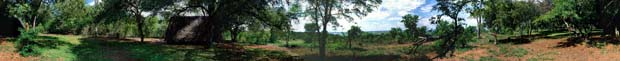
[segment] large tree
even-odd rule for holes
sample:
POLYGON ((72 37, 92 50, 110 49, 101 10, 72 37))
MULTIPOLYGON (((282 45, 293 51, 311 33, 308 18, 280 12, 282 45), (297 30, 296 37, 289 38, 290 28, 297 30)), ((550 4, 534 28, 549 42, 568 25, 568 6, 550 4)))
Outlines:
MULTIPOLYGON (((525 33, 525 29, 527 29, 527 31, 531 33, 532 27, 534 21, 533 20, 540 15, 540 11, 539 10, 535 4, 531 2, 520 1, 500 0, 488 0, 486 1, 478 1, 477 3, 479 4, 484 3, 484 6, 470 11, 473 15, 474 17, 478 17, 483 18, 484 23, 483 23, 487 28, 491 29, 495 33, 494 35, 498 33, 501 33, 500 30, 524 30, 518 34, 525 33)), ((505 33, 514 33, 512 32, 502 32, 505 33)), ((495 36, 496 40, 498 39, 495 36)))
POLYGON ((356 40, 360 37, 363 32, 360 28, 359 26, 351 26, 351 27, 347 32, 348 44, 347 42, 348 48, 352 48, 352 40, 356 40))
MULTIPOLYGON (((49 10, 51 5, 54 1, 50 0, 16 0, 12 1, 6 0, 2 0, 2 2, 0 2, 0 6, 1 4, 8 12, 4 12, 9 14, 5 16, 9 16, 17 19, 21 25, 25 30, 34 29, 36 28, 37 24, 37 22, 42 20, 44 17, 49 16, 49 11, 46 10, 49 10)), ((4 11, 5 9, 1 9, 4 11)))
POLYGON ((420 33, 418 32, 417 31, 417 24, 419 16, 415 15, 408 14, 402 17, 404 19, 400 21, 403 23, 404 23, 405 27, 407 28, 405 33, 409 33, 410 36, 406 38, 417 38, 417 35, 418 37, 420 33))
POLYGON ((326 40, 328 32, 327 31, 327 26, 332 25, 339 25, 337 21, 339 19, 353 20, 353 16, 365 16, 367 13, 372 12, 374 7, 379 6, 377 5, 381 3, 381 0, 308 0, 305 2, 311 6, 313 6, 308 8, 309 15, 315 23, 320 24, 321 27, 320 27, 322 31, 320 36, 319 37, 319 47, 320 53, 319 51, 319 56, 321 56, 321 60, 324 60, 326 51, 325 50, 326 40))
POLYGON ((161 10, 162 10, 166 7, 173 5, 175 1, 171 0, 105 0, 103 4, 103 6, 104 12, 98 16, 97 20, 116 21, 117 21, 122 18, 127 18, 122 16, 124 16, 130 15, 135 21, 136 20, 138 33, 140 37, 140 41, 143 42, 145 34, 144 33, 144 18, 143 13, 149 12, 153 13, 157 13, 161 10))
POLYGON ((52 7, 59 8, 71 8, 69 9, 57 9, 53 12, 57 12, 56 20, 46 22, 46 24, 48 32, 55 33, 69 34, 67 33, 75 34, 79 34, 82 29, 88 25, 91 21, 93 16, 94 16, 93 12, 94 12, 92 5, 91 7, 87 7, 84 0, 59 0, 59 2, 53 5, 55 6, 52 7))
POLYGON ((464 18, 460 18, 459 15, 460 14, 465 10, 466 6, 467 6, 473 1, 469 0, 437 0, 438 4, 433 7, 433 9, 441 12, 442 13, 437 16, 438 17, 436 21, 441 21, 441 17, 444 16, 450 17, 452 21, 450 22, 453 22, 450 28, 452 28, 450 32, 446 33, 450 35, 447 35, 441 36, 441 39, 445 42, 441 43, 442 49, 441 51, 440 49, 439 55, 436 57, 434 58, 440 58, 444 57, 448 55, 452 56, 453 53, 456 48, 455 44, 459 41, 463 41, 458 39, 459 35, 461 35, 463 30, 462 27, 463 24, 459 24, 461 23, 459 22, 464 20, 464 18))

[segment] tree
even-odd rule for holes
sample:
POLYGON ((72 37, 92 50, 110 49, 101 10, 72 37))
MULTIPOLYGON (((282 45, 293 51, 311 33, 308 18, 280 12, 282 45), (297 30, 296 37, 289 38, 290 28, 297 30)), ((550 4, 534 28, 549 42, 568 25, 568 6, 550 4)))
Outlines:
MULTIPOLYGON (((438 52, 439 54, 436 58, 440 58, 444 57, 448 55, 452 56, 456 47, 455 45, 457 41, 461 41, 458 39, 457 39, 462 33, 462 29, 461 25, 463 24, 459 24, 459 22, 465 20, 462 18, 457 17, 459 16, 459 15, 470 2, 473 2, 469 0, 437 0, 438 4, 433 7, 433 9, 442 12, 438 17, 440 17, 436 19, 441 19, 442 16, 446 16, 452 19, 453 24, 451 28, 453 28, 454 29, 447 33, 451 35, 441 36, 441 37, 444 41, 442 44, 442 48, 445 49, 438 52)), ((435 20, 438 21, 442 21, 440 20, 435 20)))
POLYGON ((391 35, 392 40, 396 40, 398 43, 402 43, 402 41, 400 40, 403 40, 399 38, 402 38, 402 29, 400 28, 391 28, 389 32, 390 37, 391 35))
POLYGON ((49 9, 48 5, 50 5, 51 1, 47 0, 31 0, 25 1, 27 0, 8 1, 3 0, 1 3, 6 5, 8 9, 8 16, 18 19, 19 22, 23 28, 27 31, 30 29, 35 29, 38 21, 41 21, 41 19, 44 19, 40 16, 46 17, 44 16, 48 16, 44 14, 48 14, 50 13, 45 11, 49 9))
POLYGON ((420 35, 421 34, 417 32, 417 24, 419 16, 415 15, 408 14, 402 17, 404 19, 400 21, 403 23, 404 23, 405 27, 407 28, 405 33, 408 33, 412 36, 406 38, 418 38, 416 37, 420 35))
POLYGON ((557 27, 564 27, 578 36, 585 37, 590 37, 589 33, 593 28, 597 28, 602 29, 605 35, 616 38, 619 32, 617 29, 620 26, 612 25, 618 23, 617 19, 620 19, 615 16, 620 16, 619 11, 620 3, 616 3, 619 1, 611 0, 575 0, 567 1, 557 0, 553 0, 553 7, 550 11, 545 13, 541 17, 536 18, 535 22, 547 24, 562 24, 557 27))
POLYGON ((348 44, 347 42, 348 48, 353 48, 351 47, 352 45, 352 40, 357 40, 358 38, 359 37, 360 37, 363 32, 363 30, 362 32, 359 26, 351 26, 351 30, 350 28, 347 32, 348 44))
MULTIPOLYGON (((318 32, 319 28, 318 24, 314 23, 308 23, 304 25, 305 33, 306 31, 307 35, 314 36, 314 35, 318 36, 318 32)), ((307 40, 312 40, 316 38, 312 38, 312 37, 309 39, 307 40)))
POLYGON ((307 4, 314 7, 309 7, 308 13, 309 11, 310 15, 309 16, 313 19, 315 23, 320 24, 322 30, 321 34, 319 38, 319 47, 320 53, 319 51, 319 56, 321 56, 321 60, 325 60, 325 49, 326 39, 328 35, 327 28, 328 24, 337 25, 339 24, 335 20, 342 19, 352 20, 352 15, 359 16, 364 16, 368 13, 372 11, 372 8, 378 6, 378 4, 382 2, 379 0, 307 0, 307 4), (344 7, 346 6, 353 6, 351 7, 344 7))
MULTIPOLYGON (((539 16, 540 10, 534 3, 530 2, 520 1, 498 0, 489 0, 487 1, 479 1, 476 3, 480 4, 484 3, 484 7, 478 7, 477 9, 471 10, 474 12, 471 12, 474 17, 477 17, 484 18, 483 22, 484 26, 493 30, 494 35, 498 33, 514 33, 512 32, 500 32, 500 30, 525 30, 518 33, 521 34, 526 32, 527 31, 530 35, 532 31, 532 27, 534 24, 534 19, 539 16), (523 29, 528 29, 526 30, 523 29)), ((497 37, 495 37, 496 42, 497 41, 497 37)))
POLYGON ((83 0, 61 0, 61 1, 54 5, 53 7, 58 8, 71 8, 69 9, 58 9, 54 11, 59 13, 55 17, 56 19, 52 21, 46 22, 46 23, 48 27, 48 31, 52 33, 72 34, 80 34, 83 28, 84 28, 89 24, 92 22, 92 18, 94 15, 93 11, 94 12, 95 12, 92 7, 87 7, 83 4, 85 4, 85 1, 83 0))
POLYGON ((306 32, 317 32, 318 28, 318 27, 319 26, 314 23, 308 23, 304 25, 304 28, 306 32))
POLYGON ((138 33, 140 37, 140 41, 143 42, 145 34, 144 33, 144 16, 141 14, 147 12, 152 12, 157 13, 164 8, 170 6, 174 4, 174 0, 105 0, 107 1, 102 1, 104 2, 103 7, 105 9, 103 13, 99 15, 97 20, 101 20, 107 18, 114 18, 112 19, 108 19, 111 21, 115 21, 119 20, 118 15, 128 15, 133 16, 137 24, 137 27, 138 33))
MULTIPOLYGON (((574 34, 582 35, 582 33, 577 30, 582 29, 580 25, 584 25, 579 23, 585 22, 587 18, 584 17, 588 17, 578 11, 590 12, 592 11, 586 10, 580 10, 578 9, 583 9, 583 7, 578 7, 577 1, 565 1, 553 0, 554 4, 552 5, 554 6, 549 12, 545 13, 540 17, 536 19, 536 22, 549 24, 550 23, 560 24, 562 25, 556 27, 563 27, 574 34)), ((592 2, 590 1, 582 1, 585 2, 592 2)))

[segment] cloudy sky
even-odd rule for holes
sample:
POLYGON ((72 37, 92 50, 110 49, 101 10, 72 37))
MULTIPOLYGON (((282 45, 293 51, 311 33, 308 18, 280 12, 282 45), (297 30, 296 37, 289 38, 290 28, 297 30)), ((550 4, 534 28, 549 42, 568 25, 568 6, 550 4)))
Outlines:
MULTIPOLYGON (((405 29, 404 24, 400 22, 403 16, 407 14, 411 14, 420 16, 420 20, 418 23, 419 26, 427 26, 434 29, 435 25, 431 24, 429 20, 432 16, 436 16, 440 13, 437 11, 432 11, 432 6, 438 3, 434 0, 383 0, 382 4, 373 11, 366 16, 364 16, 351 22, 345 20, 341 20, 337 21, 342 25, 339 27, 328 27, 328 31, 333 32, 346 32, 350 27, 354 25, 356 26, 360 26, 363 31, 386 31, 392 28, 398 28, 405 29)), ((473 18, 469 18, 469 13, 462 13, 458 16, 467 20, 462 22, 474 27, 477 21, 473 18)), ((306 23, 310 23, 309 20, 300 20, 300 23, 294 23, 293 27, 295 31, 302 32, 304 31, 303 25, 306 23)), ((447 16, 442 18, 447 19, 447 16)))
MULTIPOLYGON (((426 26, 434 30, 435 25, 431 24, 429 20, 432 16, 436 16, 439 12, 431 10, 433 5, 438 3, 434 0, 383 0, 381 5, 374 10, 376 11, 370 12, 367 16, 363 16, 353 20, 354 21, 341 20, 337 21, 342 25, 338 27, 328 27, 328 32, 345 32, 352 26, 360 26, 363 31, 386 31, 392 28, 398 28, 405 29, 404 24, 400 22, 403 16, 407 14, 411 14, 420 16, 420 21, 418 22, 418 26, 426 26)), ((304 31, 303 25, 306 23, 310 23, 310 21, 306 19, 302 19, 297 23, 293 23, 292 27, 295 31, 300 32, 304 31)), ((469 17, 470 13, 462 13, 458 16, 467 20, 462 22, 470 26, 475 26, 476 20, 469 17)), ((87 5, 94 5, 93 0, 87 0, 87 5)), ((447 18, 446 16, 441 19, 447 18)))

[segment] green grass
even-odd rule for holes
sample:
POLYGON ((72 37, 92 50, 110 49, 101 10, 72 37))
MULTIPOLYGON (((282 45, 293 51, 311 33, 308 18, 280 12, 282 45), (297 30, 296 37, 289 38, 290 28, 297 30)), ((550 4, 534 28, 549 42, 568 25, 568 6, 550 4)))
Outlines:
MULTIPOLYGON (((38 56, 43 60, 57 60, 73 61, 75 60, 72 60, 76 58, 75 54, 71 53, 72 46, 79 44, 79 42, 70 42, 75 40, 66 39, 69 37, 65 37, 47 36, 34 36, 32 39, 33 42, 30 44, 32 51, 30 52, 21 52, 19 53, 28 54, 24 56, 38 56)), ((20 44, 16 42, 15 42, 16 45, 20 44)))
MULTIPOLYGON (((200 46, 180 45, 151 44, 142 43, 136 42, 126 42, 126 40, 122 40, 103 38, 88 38, 79 36, 57 35, 47 35, 36 39, 45 40, 42 45, 47 46, 51 46, 55 48, 36 47, 34 50, 41 53, 39 56, 44 60, 53 60, 76 61, 214 61, 218 58, 227 58, 219 60, 226 60, 230 58, 239 58, 244 60, 263 59, 267 57, 271 58, 276 57, 276 58, 289 57, 286 53, 282 52, 270 51, 258 49, 246 49, 242 56, 238 56, 227 54, 217 54, 216 52, 220 53, 227 52, 226 49, 204 49, 200 46)), ((293 43, 299 43, 298 41, 293 43)))
MULTIPOLYGON (((51 60, 74 61, 113 61, 112 57, 119 56, 124 56, 127 58, 138 60, 153 61, 171 61, 186 60, 209 61, 213 55, 212 51, 209 51, 201 49, 189 49, 179 48, 178 46, 174 46, 160 45, 139 43, 129 42, 118 42, 118 40, 115 42, 106 42, 109 41, 113 41, 115 40, 110 40, 94 38, 84 38, 80 36, 54 35, 47 35, 43 36, 37 36, 33 39, 36 45, 32 48, 34 52, 40 54, 34 55, 41 58, 41 60, 51 60)), ((0 46, 0 48, 13 48, 6 46, 0 46)))
POLYGON ((182 48, 178 46, 154 45, 156 44, 146 44, 134 42, 114 42, 119 40, 106 40, 99 38, 82 38, 82 44, 75 46, 72 52, 76 53, 79 58, 78 60, 92 60, 99 61, 97 60, 105 61, 114 60, 108 57, 115 56, 124 56, 130 59, 136 60, 155 61, 166 61, 187 60, 197 60, 199 61, 212 59, 213 53, 212 51, 199 49, 186 48, 182 48))
POLYGON ((478 60, 481 61, 502 61, 497 58, 490 56, 484 56, 486 57, 482 57, 478 60))
POLYGON ((527 50, 523 48, 514 47, 513 48, 511 44, 499 44, 501 45, 497 45, 499 49, 500 50, 489 50, 490 53, 494 56, 503 56, 501 55, 508 57, 522 57, 528 54, 530 52, 528 51, 527 50))

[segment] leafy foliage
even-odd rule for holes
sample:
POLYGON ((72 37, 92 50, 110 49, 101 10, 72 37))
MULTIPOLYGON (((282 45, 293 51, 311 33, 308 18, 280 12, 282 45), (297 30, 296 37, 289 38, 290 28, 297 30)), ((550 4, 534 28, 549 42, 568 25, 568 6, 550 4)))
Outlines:
POLYGON ((36 56, 40 54, 40 53, 37 49, 36 51, 37 46, 37 42, 34 41, 36 41, 35 38, 37 37, 37 33, 36 31, 20 30, 20 34, 17 39, 16 38, 15 44, 19 44, 19 45, 15 47, 18 48, 18 52, 23 56, 36 56))
POLYGON ((353 39, 354 40, 359 40, 358 37, 360 37, 363 32, 360 28, 361 27, 355 26, 351 26, 351 30, 350 28, 347 32, 347 37, 349 40, 348 41, 348 45, 350 49, 351 47, 353 39))

